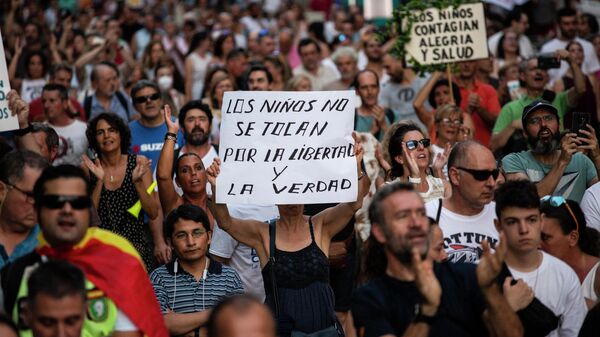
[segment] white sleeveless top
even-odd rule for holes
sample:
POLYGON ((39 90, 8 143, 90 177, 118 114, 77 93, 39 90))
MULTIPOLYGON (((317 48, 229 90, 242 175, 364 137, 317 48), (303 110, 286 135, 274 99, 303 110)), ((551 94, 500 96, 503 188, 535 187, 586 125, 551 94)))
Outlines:
POLYGON ((195 52, 192 52, 188 57, 192 60, 193 64, 193 71, 192 76, 193 80, 192 91, 192 99, 196 100, 201 98, 205 78, 207 71, 208 65, 211 59, 212 58, 210 54, 206 54, 205 57, 202 57, 195 52))
POLYGON ((594 266, 588 273, 585 278, 581 285, 582 291, 584 298, 589 299, 595 302, 599 301, 598 300, 598 296, 595 292, 594 286, 595 282, 596 271, 600 265, 600 260, 594 266))

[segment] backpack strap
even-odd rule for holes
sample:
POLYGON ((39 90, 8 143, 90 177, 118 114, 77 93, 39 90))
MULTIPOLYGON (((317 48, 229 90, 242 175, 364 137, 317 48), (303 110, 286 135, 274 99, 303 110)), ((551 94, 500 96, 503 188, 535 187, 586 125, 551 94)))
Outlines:
POLYGON ((442 198, 438 198, 439 204, 435 220, 435 221, 439 226, 439 220, 441 215, 442 205, 442 198))
POLYGON ((93 96, 89 95, 85 97, 84 102, 84 111, 86 118, 86 120, 89 120, 91 115, 92 97, 93 96))
POLYGON ((119 91, 116 91, 115 94, 120 103, 124 108, 126 112, 126 114, 129 120, 131 120, 131 118, 127 100, 125 96, 119 91))

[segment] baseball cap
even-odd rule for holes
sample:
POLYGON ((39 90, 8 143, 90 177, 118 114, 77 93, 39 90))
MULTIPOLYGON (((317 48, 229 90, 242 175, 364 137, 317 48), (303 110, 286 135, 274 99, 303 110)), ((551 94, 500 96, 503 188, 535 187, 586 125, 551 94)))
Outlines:
POLYGON ((528 105, 524 107, 522 115, 522 121, 523 125, 526 125, 526 121, 529 115, 538 110, 543 109, 547 110, 553 113, 558 117, 558 111, 556 107, 552 105, 552 103, 546 100, 542 99, 539 99, 534 101, 528 105))

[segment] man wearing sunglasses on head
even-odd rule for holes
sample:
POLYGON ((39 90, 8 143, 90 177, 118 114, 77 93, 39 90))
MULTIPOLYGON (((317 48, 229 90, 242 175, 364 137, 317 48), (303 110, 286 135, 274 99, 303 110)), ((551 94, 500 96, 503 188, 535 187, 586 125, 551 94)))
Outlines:
POLYGON ((151 285, 139 255, 130 243, 122 237, 96 227, 89 228, 91 211, 90 185, 85 174, 79 167, 67 165, 46 168, 33 188, 33 196, 42 234, 35 250, 5 267, 0 276, 5 308, 19 326, 22 336, 32 335, 23 319, 23 304, 27 295, 27 283, 29 275, 39 264, 49 260, 67 260, 81 269, 85 273, 88 304, 88 313, 84 326, 84 336, 102 336, 129 337, 145 335, 152 337, 166 336, 167 332, 151 285))
POLYGON ((536 100, 524 108, 522 116, 522 123, 524 127, 524 133, 530 146, 530 150, 517 153, 512 153, 501 159, 508 180, 525 179, 535 182, 539 196, 550 195, 560 195, 567 199, 580 202, 586 189, 598 181, 597 170, 592 161, 579 150, 592 150, 592 154, 599 151, 595 134, 586 129, 579 130, 582 135, 568 132, 561 136, 559 128, 558 110, 550 102, 543 100, 536 100))
POLYGON ((444 247, 448 253, 448 260, 454 262, 477 263, 483 252, 482 245, 483 240, 487 239, 493 249, 499 238, 498 233, 494 227, 495 216, 493 198, 499 172, 492 152, 486 147, 475 141, 464 141, 456 144, 449 155, 448 162, 448 177, 453 190, 450 198, 433 200, 426 204, 427 215, 437 220, 444 234, 444 247))

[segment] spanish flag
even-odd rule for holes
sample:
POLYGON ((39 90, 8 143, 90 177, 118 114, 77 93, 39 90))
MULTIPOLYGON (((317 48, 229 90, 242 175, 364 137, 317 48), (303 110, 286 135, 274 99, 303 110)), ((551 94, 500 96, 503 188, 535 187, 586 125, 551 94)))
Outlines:
POLYGON ((123 237, 97 227, 89 228, 83 240, 78 244, 67 249, 55 249, 49 245, 41 233, 36 251, 40 254, 53 258, 66 260, 81 268, 87 279, 93 283, 109 297, 119 309, 123 311, 136 326, 148 337, 166 337, 168 334, 158 302, 140 256, 132 245, 123 237))

